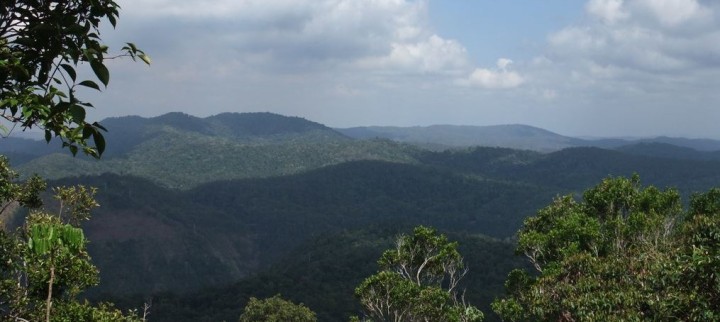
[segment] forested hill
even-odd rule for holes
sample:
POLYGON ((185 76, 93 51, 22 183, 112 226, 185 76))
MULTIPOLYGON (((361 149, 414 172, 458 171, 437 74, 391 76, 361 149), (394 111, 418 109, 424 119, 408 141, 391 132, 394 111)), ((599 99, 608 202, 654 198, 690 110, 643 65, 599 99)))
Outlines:
POLYGON ((346 139, 343 135, 323 125, 297 117, 290 117, 269 113, 224 113, 204 118, 200 118, 178 112, 174 112, 151 118, 145 118, 134 116, 111 118, 101 121, 109 131, 106 138, 109 143, 106 157, 115 157, 134 150, 139 145, 159 135, 170 133, 185 133, 190 135, 212 137, 219 139, 233 139, 248 143, 257 140, 283 140, 302 137, 312 138, 314 140, 341 140, 346 139))
MULTIPOLYGON (((442 150, 452 148, 474 146, 501 147, 542 152, 551 152, 573 147, 596 147, 610 149, 623 148, 627 146, 626 150, 631 150, 630 146, 641 144, 651 144, 658 143, 676 147, 687 148, 697 152, 709 152, 720 151, 720 141, 709 139, 699 139, 675 138, 662 136, 650 138, 627 139, 609 138, 584 139, 562 135, 543 129, 526 125, 513 124, 509 125, 475 126, 440 125, 407 127, 379 126, 340 128, 336 130, 350 137, 361 139, 378 138, 384 138, 399 142, 412 144, 436 150, 442 150)), ((668 156, 684 158, 687 154, 676 154, 667 151, 668 156)))
MULTIPOLYGON (((112 173, 142 177, 169 188, 189 189, 198 185, 218 180, 267 177, 293 174, 353 160, 381 160, 406 163, 413 162, 417 148, 385 140, 357 140, 349 138, 323 125, 294 117, 288 117, 267 113, 227 113, 205 118, 199 118, 179 113, 172 113, 153 118, 127 117, 106 119, 103 123, 109 130, 106 136, 108 147, 102 161, 79 156, 74 158, 67 153, 41 144, 44 150, 13 149, 3 152, 25 173, 37 173, 47 178, 54 179, 84 175, 98 175, 104 173, 112 173)), ((38 142, 29 141, 36 147, 38 142)))
MULTIPOLYGON (((720 182, 719 163, 715 161, 695 161, 653 158, 594 148, 576 148, 548 154, 497 148, 476 148, 465 151, 429 152, 419 157, 419 165, 379 161, 353 161, 288 176, 218 181, 201 185, 185 191, 162 188, 145 179, 111 174, 62 180, 52 184, 82 183, 98 187, 100 207, 86 227, 91 253, 101 272, 102 284, 93 294, 125 295, 136 301, 156 293, 157 317, 170 322, 183 315, 190 321, 199 316, 191 313, 226 318, 236 313, 249 296, 265 296, 282 292, 298 302, 313 303, 313 309, 330 321, 352 309, 354 301, 349 284, 361 277, 348 271, 369 272, 383 245, 360 249, 357 257, 346 256, 355 245, 372 244, 372 240, 355 241, 326 253, 308 251, 308 247, 327 247, 324 237, 362 230, 376 231, 380 227, 397 227, 399 231, 421 224, 437 227, 446 233, 482 234, 501 239, 512 238, 524 218, 533 214, 559 194, 577 192, 609 175, 630 175, 637 172, 650 184, 679 187, 682 192, 706 190, 720 182), (309 290, 319 290, 323 294, 340 289, 348 291, 332 293, 335 305, 320 305, 325 301, 309 290), (300 272, 315 272, 321 276, 298 277, 300 272), (233 292, 237 295, 225 300, 218 300, 233 292), (206 289, 191 296, 186 292, 206 289), (346 262, 327 258, 344 258, 346 262), (296 287, 301 280, 303 289, 296 287)), ((476 248, 466 256, 474 269, 483 272, 500 262, 512 260, 511 246, 505 245, 504 257, 488 249, 476 248)), ((494 273, 496 291, 513 263, 494 273)), ((494 243, 481 243, 482 247, 501 247, 494 243)), ((485 294, 480 297, 485 301, 493 296, 485 294)))
POLYGON ((385 138, 400 142, 411 143, 435 149, 475 146, 500 147, 547 152, 556 151, 564 148, 585 145, 585 141, 578 139, 557 134, 540 128, 524 125, 465 126, 445 125, 434 125, 425 127, 396 127, 388 126, 382 127, 378 126, 337 129, 341 133, 351 137, 363 139, 378 138, 385 138))
POLYGON ((489 235, 498 238, 509 238, 516 232, 524 218, 533 214, 556 195, 579 191, 609 175, 628 175, 639 173, 648 184, 678 187, 682 192, 701 191, 720 183, 720 162, 659 159, 594 148, 576 148, 548 154, 497 148, 476 148, 470 150, 438 153, 428 152, 418 158, 418 164, 377 161, 353 161, 288 176, 221 181, 204 184, 185 191, 162 188, 145 179, 111 174, 62 180, 52 184, 81 183, 98 187, 100 207, 87 227, 91 253, 100 268, 103 281, 99 292, 123 293, 165 291, 182 292, 203 287, 219 286, 252 274, 294 253, 294 246, 318 236, 375 225, 410 226, 421 224, 434 226, 447 231, 489 235))
MULTIPOLYGON (((302 119, 265 113, 225 114, 203 119, 172 112, 155 118, 125 117, 106 120, 108 151, 101 161, 82 157, 72 158, 66 153, 48 153, 46 143, 32 141, 0 145, 25 174, 36 172, 53 179, 50 186, 80 183, 97 187, 100 207, 85 227, 91 255, 100 269, 102 283, 88 295, 93 299, 124 296, 137 302, 154 293, 158 301, 154 318, 176 321, 185 304, 208 309, 192 311, 224 320, 236 315, 248 295, 287 294, 298 302, 313 303, 323 321, 333 321, 353 310, 351 284, 363 277, 347 271, 370 272, 384 241, 392 240, 392 234, 378 236, 378 227, 394 227, 398 231, 422 224, 462 237, 461 242, 477 246, 466 250, 469 262, 485 273, 496 264, 506 262, 477 285, 492 285, 497 293, 508 269, 519 264, 513 260, 510 241, 523 221, 560 194, 577 193, 609 176, 627 176, 638 173, 646 184, 678 187, 685 195, 719 185, 720 163, 709 151, 690 150, 667 144, 613 150, 593 147, 576 147, 548 153, 497 147, 469 147, 438 151, 386 139, 355 139, 322 125, 302 119), (297 288, 298 272, 324 272, 323 278, 302 278, 304 292, 297 288), (330 242, 353 241, 322 258, 330 242), (243 295, 228 302, 217 299, 232 292, 243 295), (314 294, 331 294, 336 305, 323 305, 329 301, 314 294), (357 256, 346 255, 357 249, 357 256), (290 265, 294 271, 282 270, 290 265), (347 290, 335 293, 326 290, 347 290)), ((477 301, 488 301, 492 293, 468 296, 477 301)), ((188 322, 198 315, 184 315, 188 322)), ((475 303, 486 308, 488 303, 475 303)))
MULTIPOLYGON (((101 161, 85 157, 73 157, 53 144, 23 139, 6 139, 0 147, 0 152, 8 156, 14 165, 19 165, 22 173, 37 173, 46 178, 55 179, 84 175, 96 175, 112 173, 142 177, 162 186, 175 189, 188 189, 218 180, 273 177, 301 173, 345 162, 361 160, 375 160, 411 164, 436 163, 436 156, 419 146, 395 141, 425 140, 436 149, 444 144, 480 144, 522 147, 528 150, 551 150, 581 144, 587 141, 561 136, 545 130, 520 125, 477 128, 473 127, 439 126, 402 131, 397 128, 372 128, 348 130, 343 134, 324 125, 296 117, 289 117, 268 113, 226 113, 204 118, 200 118, 180 113, 171 113, 149 119, 133 116, 106 119, 102 123, 110 130, 107 134, 108 149, 101 161), (373 135, 364 132, 387 134, 390 139, 365 138, 360 139, 347 136, 368 137, 373 135)), ((614 155, 617 161, 634 155, 663 159, 692 160, 720 160, 719 152, 702 151, 661 143, 642 143, 617 148, 621 153, 585 151, 591 154, 614 155)), ((543 156, 537 153, 517 151, 511 163, 530 164, 564 156, 563 152, 550 153, 543 156)), ((712 147, 713 140, 674 140, 686 144, 695 144, 705 148, 712 147)), ((438 152, 454 154, 447 162, 458 162, 455 158, 468 148, 455 148, 454 152, 438 152)), ((569 152, 570 158, 557 161, 563 163, 571 162, 583 153, 569 152)), ((602 167, 597 170, 606 175, 616 173, 618 169, 603 171, 602 167)), ((631 157, 629 162, 644 163, 641 159, 631 157)), ((596 163, 591 157, 587 162, 596 163)))

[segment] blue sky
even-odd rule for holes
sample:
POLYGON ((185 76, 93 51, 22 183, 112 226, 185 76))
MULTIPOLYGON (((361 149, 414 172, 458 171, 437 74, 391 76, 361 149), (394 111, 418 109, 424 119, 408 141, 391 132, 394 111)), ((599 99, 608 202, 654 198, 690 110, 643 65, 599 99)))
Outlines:
POLYGON ((541 51, 544 44, 544 40, 547 35, 566 26, 577 22, 583 18, 584 1, 575 0, 531 1, 511 0, 502 1, 482 0, 460 0, 440 1, 429 1, 429 18, 438 33, 446 37, 460 41, 468 50, 475 62, 479 64, 493 64, 500 57, 506 56, 524 60, 531 59, 541 51))
POLYGON ((110 62, 112 77, 110 87, 102 93, 86 93, 98 108, 89 114, 95 118, 126 115, 156 116, 173 110, 203 117, 224 112, 266 111, 301 117, 335 127, 374 125, 406 126, 440 124, 479 125, 506 124, 529 124, 572 136, 654 136, 661 135, 720 138, 717 123, 720 118, 720 1, 700 0, 556 0, 550 1, 428 0, 118 0, 123 9, 117 30, 104 30, 102 34, 112 48, 119 48, 124 41, 133 41, 153 57, 152 67, 117 60, 110 62))

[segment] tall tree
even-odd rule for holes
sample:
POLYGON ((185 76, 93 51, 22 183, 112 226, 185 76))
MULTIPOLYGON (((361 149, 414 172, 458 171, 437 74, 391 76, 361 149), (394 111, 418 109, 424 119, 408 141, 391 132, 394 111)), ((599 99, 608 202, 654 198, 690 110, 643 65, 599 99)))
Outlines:
MULTIPOLYGON (((117 56, 108 56, 108 49, 100 37, 100 23, 106 20, 115 27, 120 8, 113 0, 71 1, 59 0, 10 0, 0 2, 0 115, 10 127, 2 125, 3 135, 8 135, 17 125, 23 129, 37 127, 44 130, 46 141, 58 137, 74 156, 80 149, 88 155, 100 157, 106 147, 100 123, 86 121, 86 108, 92 107, 91 103, 80 100, 76 95, 78 86, 98 90, 102 89, 95 80, 78 79, 78 68, 88 66, 102 86, 108 86, 110 76, 105 60, 124 56, 150 63, 149 58, 132 43, 128 43, 117 56)), ((97 205, 93 197, 95 189, 57 187, 56 196, 61 205, 57 213, 43 210, 39 194, 46 186, 40 178, 34 177, 24 184, 15 182, 17 175, 10 169, 6 158, 0 156, 0 214, 13 210, 17 205, 30 208, 30 213, 23 228, 15 232, 0 231, 0 316, 2 320, 23 321, 129 321, 135 319, 133 315, 126 316, 106 303, 96 306, 77 300, 77 296, 84 288, 98 283, 97 270, 92 264, 85 248, 87 242, 78 223, 88 219, 90 209, 97 205)))
POLYGON ((560 197, 533 217, 527 219, 520 231, 517 252, 526 256, 536 269, 535 273, 518 270, 511 272, 506 283, 508 295, 493 302, 493 308, 503 319, 513 321, 642 320, 680 320, 703 321, 718 319, 720 282, 717 274, 720 263, 720 227, 718 223, 720 216, 720 193, 716 190, 693 197, 689 211, 683 211, 679 193, 672 189, 660 190, 654 187, 642 188, 638 176, 630 178, 611 178, 584 192, 582 202, 575 201, 572 196, 560 197))
POLYGON ((446 236, 439 234, 432 228, 420 226, 415 228, 413 234, 400 236, 397 240, 395 249, 386 250, 378 261, 381 271, 363 281, 356 289, 356 294, 365 310, 366 317, 373 321, 432 321, 436 322, 449 321, 482 321, 483 313, 473 306, 467 305, 458 290, 458 284, 467 271, 464 266, 462 257, 457 250, 457 243, 448 241, 446 236))

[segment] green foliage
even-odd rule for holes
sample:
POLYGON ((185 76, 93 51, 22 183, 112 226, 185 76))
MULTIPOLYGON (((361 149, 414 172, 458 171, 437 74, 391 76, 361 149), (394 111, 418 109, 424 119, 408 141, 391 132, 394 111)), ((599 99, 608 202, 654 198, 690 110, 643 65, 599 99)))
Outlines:
MULTIPOLYGON (((115 26, 119 13, 119 6, 113 0, 81 1, 43 1, 11 0, 0 3, 0 110, 3 118, 23 128, 39 127, 45 131, 45 139, 49 142, 53 136, 60 138, 65 146, 75 155, 80 148, 86 154, 99 157, 105 150, 104 127, 95 122, 91 123, 86 120, 86 109, 94 106, 90 103, 81 100, 76 96, 79 86, 100 90, 100 86, 93 80, 78 79, 78 67, 86 63, 90 66, 95 76, 106 87, 111 77, 104 61, 115 57, 108 57, 108 47, 102 43, 99 30, 101 21, 106 20, 115 26)), ((133 44, 128 43, 120 56, 128 56, 134 59, 139 58, 149 64, 149 58, 133 44)), ((6 134, 12 129, 4 129, 6 134)))
POLYGON ((67 218, 76 224, 65 222, 60 214, 52 214, 40 209, 41 204, 39 194, 45 186, 44 182, 37 177, 25 183, 18 183, 13 180, 17 175, 8 167, 6 158, 0 158, 0 171, 3 179, 0 183, 3 204, 7 205, 16 203, 32 208, 23 228, 11 234, 0 229, 0 316, 3 320, 58 321, 124 321, 137 320, 130 315, 125 315, 107 305, 94 306, 76 301, 77 297, 84 289, 98 284, 98 271, 92 263, 86 250, 87 242, 83 230, 79 227, 80 221, 88 219, 90 210, 98 205, 93 198, 95 190, 82 187, 59 187, 53 190, 58 193, 55 197, 66 205, 67 218))
POLYGON ((461 277, 464 267, 461 256, 457 250, 457 243, 449 242, 445 235, 438 235, 435 230, 424 226, 420 226, 414 229, 413 235, 405 235, 398 238, 396 248, 384 252, 378 263, 381 269, 394 271, 398 273, 404 278, 418 285, 442 285, 446 282, 451 293, 457 284, 456 278, 461 277))
POLYGON ((381 271, 365 280, 356 288, 355 293, 362 305, 368 318, 373 321, 482 321, 484 316, 479 310, 465 303, 463 298, 457 294, 456 288, 460 280, 466 274, 461 256, 457 250, 457 244, 448 241, 444 235, 438 235, 434 229, 422 226, 414 228, 413 236, 403 235, 398 238, 395 249, 387 250, 378 261, 381 271))
POLYGON ((18 174, 10 167, 8 159, 4 156, 0 155, 0 204, 2 207, 0 210, 0 215, 4 214, 8 208, 12 206, 16 203, 21 206, 31 208, 36 208, 41 206, 42 202, 39 196, 40 192, 46 189, 46 184, 39 176, 34 176, 24 182, 17 182, 18 174))
POLYGON ((302 304, 295 304, 281 298, 279 294, 270 298, 259 300, 255 297, 251 297, 242 314, 239 319, 239 322, 283 322, 287 321, 300 322, 317 322, 316 314, 302 304))
POLYGON ((125 313, 115 307, 110 303, 101 303, 94 305, 86 301, 63 301, 58 303, 54 308, 55 314, 52 318, 52 322, 135 322, 146 321, 138 316, 137 312, 133 311, 125 313))
POLYGON ((95 199, 97 189, 93 187, 88 188, 82 185, 76 185, 78 186, 62 187, 57 187, 53 189, 55 199, 59 202, 58 217, 63 218, 67 218, 68 221, 77 225, 81 222, 90 219, 90 211, 94 208, 99 206, 95 199))
POLYGON ((493 308, 504 320, 517 321, 537 320, 544 321, 603 320, 673 320, 700 321, 717 320, 720 316, 718 311, 720 284, 717 273, 720 268, 720 231, 717 208, 720 198, 716 188, 705 194, 694 196, 688 214, 683 214, 678 192, 672 189, 662 191, 653 187, 641 188, 639 177, 607 179, 584 193, 582 202, 576 202, 569 196, 558 198, 534 217, 528 218, 519 233, 517 252, 526 255, 537 271, 537 276, 519 270, 511 273, 506 281, 507 297, 494 301, 493 308))

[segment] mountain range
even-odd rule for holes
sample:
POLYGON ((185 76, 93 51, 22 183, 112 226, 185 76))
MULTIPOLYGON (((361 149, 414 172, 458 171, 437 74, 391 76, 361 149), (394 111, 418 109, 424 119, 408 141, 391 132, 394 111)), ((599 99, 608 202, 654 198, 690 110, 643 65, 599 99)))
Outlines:
MULTIPOLYGON (((638 172, 645 184, 677 187, 685 197, 696 191, 703 191, 720 183, 720 159, 713 147, 716 141, 660 138, 639 141, 601 140, 590 141, 562 136, 527 126, 413 128, 404 130, 333 129, 312 121, 267 113, 224 114, 202 119, 177 112, 153 118, 127 117, 106 119, 108 149, 101 160, 77 157, 41 142, 23 139, 3 138, 0 149, 23 174, 38 173, 52 180, 49 185, 85 184, 97 187, 100 207, 85 227, 90 252, 101 273, 101 285, 87 294, 91 300, 108 299, 129 307, 139 305, 148 297, 154 298, 154 321, 212 321, 236 319, 249 296, 270 296, 280 293, 317 311, 321 321, 337 321, 358 310, 351 290, 375 269, 375 261, 395 236, 421 224, 435 227, 459 241, 471 269, 468 275, 468 298, 486 310, 491 298, 500 293, 506 273, 524 262, 513 256, 513 236, 524 220, 560 194, 576 194, 608 176, 628 176, 638 172), (481 139, 492 143, 476 146, 481 139)), ((19 212, 13 224, 22 223, 19 212)))
POLYGON ((687 148, 698 151, 707 152, 720 151, 720 141, 709 139, 698 139, 676 138, 661 136, 652 138, 630 139, 605 138, 591 139, 585 139, 566 136, 536 127, 525 125, 514 124, 513 125, 475 126, 441 125, 435 125, 423 127, 401 127, 379 126, 344 128, 335 130, 350 137, 361 139, 378 138, 384 138, 399 142, 408 143, 435 149, 442 149, 473 146, 502 147, 543 152, 552 152, 571 147, 597 147, 611 149, 625 147, 631 147, 638 144, 664 144, 687 148))

